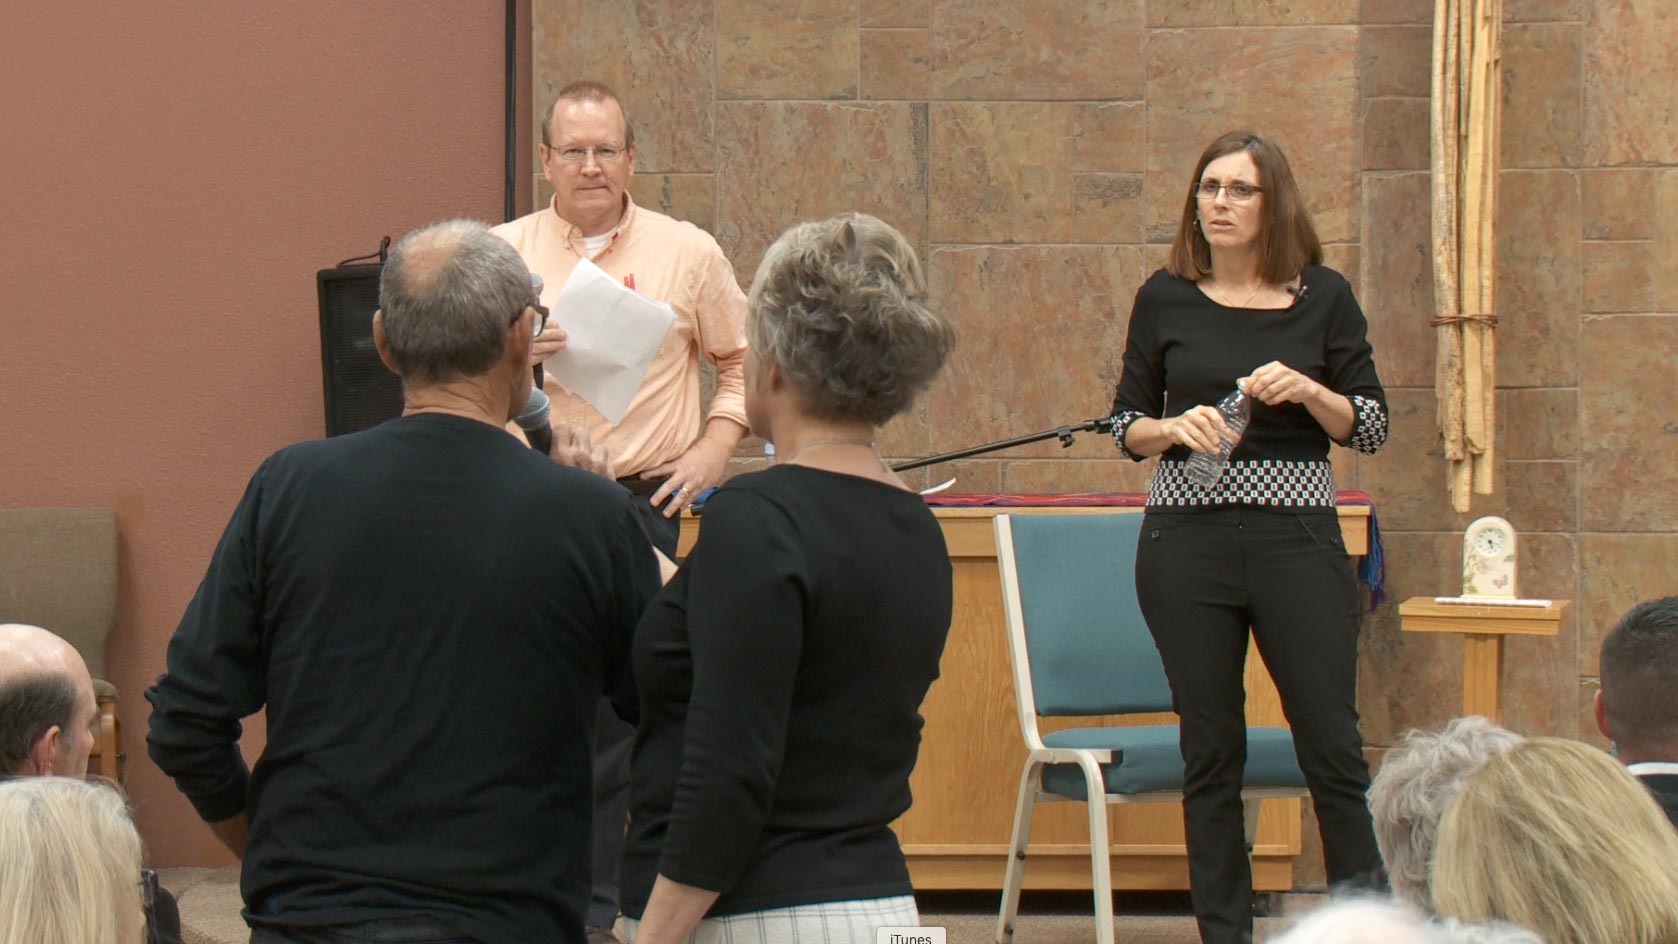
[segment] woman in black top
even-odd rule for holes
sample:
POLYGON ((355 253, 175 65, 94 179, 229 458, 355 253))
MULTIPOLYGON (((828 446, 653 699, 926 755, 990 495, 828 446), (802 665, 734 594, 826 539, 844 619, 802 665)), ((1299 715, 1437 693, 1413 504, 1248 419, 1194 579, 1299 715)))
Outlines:
POLYGON ((941 532, 924 502, 886 467, 875 449, 875 432, 933 380, 953 345, 953 329, 923 303, 924 282, 913 250, 897 231, 871 216, 849 215, 792 228, 769 249, 750 290, 746 407, 753 432, 776 444, 778 466, 734 478, 708 501, 700 542, 641 621, 633 650, 641 713, 632 762, 631 822, 621 884, 631 940, 648 944, 722 940, 874 942, 877 927, 919 924, 905 863, 889 824, 910 806, 908 780, 920 745, 920 703, 936 675, 951 615, 951 569, 941 532))
POLYGON ((1252 132, 1233 132, 1214 140, 1197 162, 1167 266, 1137 292, 1113 411, 1115 443, 1133 461, 1159 454, 1135 566, 1139 603, 1160 651, 1179 715, 1186 772, 1184 813, 1193 902, 1203 941, 1227 944, 1251 940, 1251 877, 1239 794, 1245 753, 1243 672, 1249 627, 1278 689, 1319 819, 1329 882, 1378 881, 1380 862, 1364 797, 1369 782, 1355 704, 1359 610, 1356 586, 1337 522, 1330 441, 1372 454, 1386 438, 1387 413, 1361 311, 1344 277, 1322 266, 1322 250, 1284 155, 1274 143, 1252 132), (1209 488, 1193 483, 1185 470, 1191 450, 1215 454, 1229 428, 1214 404, 1239 386, 1252 399, 1252 417, 1220 478, 1209 488))

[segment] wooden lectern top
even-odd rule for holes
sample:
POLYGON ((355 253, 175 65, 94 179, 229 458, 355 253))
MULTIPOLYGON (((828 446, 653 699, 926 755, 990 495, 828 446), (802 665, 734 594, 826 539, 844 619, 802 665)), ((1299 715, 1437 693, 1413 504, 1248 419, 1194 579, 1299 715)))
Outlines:
POLYGON ((1549 600, 1545 606, 1487 604, 1437 603, 1434 597, 1413 597, 1400 604, 1399 609, 1402 630, 1410 632, 1453 632, 1474 635, 1557 635, 1562 618, 1571 600, 1549 600))

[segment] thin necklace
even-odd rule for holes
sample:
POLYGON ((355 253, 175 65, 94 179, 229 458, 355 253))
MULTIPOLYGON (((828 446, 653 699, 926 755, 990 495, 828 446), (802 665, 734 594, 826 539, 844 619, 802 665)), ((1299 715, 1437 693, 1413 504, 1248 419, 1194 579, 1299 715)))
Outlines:
POLYGON ((1240 305, 1231 305, 1228 299, 1232 297, 1222 286, 1218 286, 1218 293, 1222 298, 1222 302, 1226 307, 1241 308, 1245 308, 1249 306, 1251 301, 1256 297, 1257 293, 1265 287, 1266 283, 1262 279, 1258 284, 1247 296, 1240 305))
MULTIPOLYGON (((810 449, 822 446, 852 446, 865 447, 874 452, 876 444, 874 440, 850 439, 835 439, 831 440, 818 440, 804 444, 792 454, 777 461, 790 463, 810 449)), ((876 450, 875 457, 879 458, 876 450)))

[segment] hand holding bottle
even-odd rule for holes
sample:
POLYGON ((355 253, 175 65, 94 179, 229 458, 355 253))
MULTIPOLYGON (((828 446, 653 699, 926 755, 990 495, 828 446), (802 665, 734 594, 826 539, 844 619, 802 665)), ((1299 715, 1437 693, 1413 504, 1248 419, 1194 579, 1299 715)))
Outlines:
POLYGON ((1271 406, 1286 402, 1306 404, 1320 397, 1325 389, 1320 383, 1278 361, 1271 361, 1255 370, 1248 376, 1237 381, 1237 386, 1255 400, 1271 406))
POLYGON ((1250 420, 1252 399, 1243 390, 1242 382, 1238 381, 1236 390, 1221 399, 1215 411, 1221 415, 1225 432, 1221 434, 1215 451, 1195 451, 1188 459, 1186 472, 1191 481, 1207 489, 1216 484, 1226 468, 1229 456, 1239 441, 1250 420))
POLYGON ((1215 406, 1203 405, 1192 408, 1179 416, 1161 421, 1160 430, 1171 443, 1182 445, 1194 451, 1204 453, 1217 453, 1221 439, 1229 437, 1230 431, 1223 415, 1215 406))

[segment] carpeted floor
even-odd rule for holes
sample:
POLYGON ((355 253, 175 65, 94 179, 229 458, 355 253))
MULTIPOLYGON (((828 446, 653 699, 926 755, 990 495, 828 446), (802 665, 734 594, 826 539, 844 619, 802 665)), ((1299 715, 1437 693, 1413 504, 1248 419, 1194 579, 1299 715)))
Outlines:
POLYGON ((238 885, 238 868, 234 866, 220 869, 176 868, 159 870, 159 882, 176 896, 181 916, 183 944, 248 944, 249 931, 240 914, 242 906, 238 885))
MULTIPOLYGON (((159 878, 178 898, 182 919, 184 944, 246 944, 249 933, 240 915, 237 868, 203 869, 180 868, 163 870, 159 878)), ((1196 944, 1198 937, 1185 894, 1120 894, 1116 903, 1116 940, 1122 944, 1196 944)), ((1016 927, 1015 944, 1087 944, 1094 939, 1092 904, 1088 895, 1064 893, 1026 893, 1016 927)), ((996 928, 998 896, 994 893, 924 893, 919 896, 923 925, 945 927, 947 944, 994 944, 996 928)), ((1312 909, 1326 899, 1319 895, 1280 895, 1281 916, 1258 920, 1256 937, 1261 942, 1287 924, 1291 917, 1312 909)))

